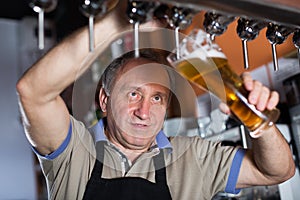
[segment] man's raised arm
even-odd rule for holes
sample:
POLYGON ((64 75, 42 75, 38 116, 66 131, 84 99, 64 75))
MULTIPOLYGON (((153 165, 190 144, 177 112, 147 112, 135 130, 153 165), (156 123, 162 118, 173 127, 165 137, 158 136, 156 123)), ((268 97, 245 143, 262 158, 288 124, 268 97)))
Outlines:
MULTIPOLYGON (((24 124, 26 135, 31 144, 43 155, 49 154, 57 149, 62 143, 66 137, 70 126, 70 117, 66 106, 60 95, 60 93, 86 71, 89 66, 83 64, 90 54, 88 44, 88 35, 87 28, 82 28, 65 39, 52 49, 26 72, 17 83, 17 90, 19 97, 19 102, 24 124)), ((130 27, 125 16, 124 1, 120 1, 116 7, 95 24, 95 44, 97 47, 97 53, 103 52, 107 46, 117 38, 118 34, 129 29, 130 27), (122 14, 124 16, 118 17, 122 14)))

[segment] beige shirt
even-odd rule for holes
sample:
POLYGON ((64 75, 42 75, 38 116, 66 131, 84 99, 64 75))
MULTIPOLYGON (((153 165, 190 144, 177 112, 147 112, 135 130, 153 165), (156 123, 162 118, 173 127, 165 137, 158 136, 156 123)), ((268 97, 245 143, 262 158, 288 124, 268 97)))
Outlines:
MULTIPOLYGON (((237 148, 220 146, 220 144, 211 142, 204 140, 199 137, 185 137, 179 136, 171 139, 172 151, 164 149, 166 166, 167 182, 173 200, 192 200, 211 199, 216 193, 225 189, 229 175, 232 162, 236 154, 237 148)), ((88 181, 91 175, 94 165, 96 157, 95 143, 93 138, 90 133, 83 124, 71 117, 71 122, 72 132, 64 150, 52 159, 42 156, 38 156, 40 161, 43 172, 46 178, 49 195, 49 199, 64 200, 69 200, 82 199, 88 181)), ((109 144, 105 146, 105 152, 104 165, 102 175, 103 178, 112 178, 124 176, 139 176, 155 183, 155 172, 152 157, 158 154, 160 150, 155 148, 141 155, 124 175, 124 158, 113 146, 109 144)))

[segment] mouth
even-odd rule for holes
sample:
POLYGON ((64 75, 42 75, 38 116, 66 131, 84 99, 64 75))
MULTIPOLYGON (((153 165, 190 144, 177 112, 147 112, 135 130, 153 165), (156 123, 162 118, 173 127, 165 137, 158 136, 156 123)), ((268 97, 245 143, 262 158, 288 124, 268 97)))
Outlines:
POLYGON ((149 124, 139 123, 132 123, 132 126, 138 128, 146 128, 150 126, 149 124))

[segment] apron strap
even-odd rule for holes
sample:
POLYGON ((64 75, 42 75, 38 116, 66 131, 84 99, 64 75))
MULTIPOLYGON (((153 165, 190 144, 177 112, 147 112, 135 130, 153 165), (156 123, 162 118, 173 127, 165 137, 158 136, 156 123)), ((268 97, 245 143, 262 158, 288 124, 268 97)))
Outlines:
MULTIPOLYGON (((155 170, 155 179, 156 183, 167 184, 166 179, 166 170, 165 166, 164 153, 163 149, 160 149, 160 153, 157 155, 153 157, 153 159, 155 170)), ((96 144, 96 151, 97 157, 96 155, 97 161, 96 159, 95 167, 97 172, 96 172, 101 178, 102 173, 104 157, 104 145, 108 142, 104 141, 98 141, 96 144)))
POLYGON ((156 183, 167 184, 166 177, 166 170, 164 157, 164 153, 163 149, 160 149, 160 153, 153 158, 155 169, 155 177, 156 183))

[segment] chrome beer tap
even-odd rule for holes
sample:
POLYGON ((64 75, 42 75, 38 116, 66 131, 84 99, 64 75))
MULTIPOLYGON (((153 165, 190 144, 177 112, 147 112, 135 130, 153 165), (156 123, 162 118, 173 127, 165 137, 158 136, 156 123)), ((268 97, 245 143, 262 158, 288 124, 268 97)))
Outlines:
POLYGON ((249 68, 248 51, 247 45, 247 41, 249 41, 253 40, 258 36, 261 29, 265 28, 268 24, 267 22, 261 21, 242 18, 243 17, 239 18, 237 28, 237 33, 240 38, 241 38, 242 42, 243 51, 244 63, 244 68, 247 69, 249 68))
POLYGON ((287 37, 292 31, 292 29, 287 27, 271 23, 269 23, 266 34, 267 39, 268 39, 271 44, 272 48, 273 62, 274 67, 274 71, 278 71, 279 67, 278 66, 278 61, 277 57, 276 46, 277 44, 281 44, 285 41, 287 37))
POLYGON ((173 6, 170 13, 167 21, 172 28, 174 28, 175 34, 175 43, 177 51, 176 50, 178 57, 180 52, 179 45, 179 31, 182 30, 186 29, 191 23, 194 15, 197 12, 193 10, 188 8, 179 7, 173 6))
POLYGON ((138 1, 132 0, 128 0, 127 13, 128 18, 130 23, 133 24, 134 32, 135 57, 139 57, 139 24, 145 22, 149 16, 150 11, 155 5, 155 3, 153 2, 138 1))
POLYGON ((29 5, 33 10, 33 11, 38 13, 38 48, 41 50, 43 50, 45 45, 44 36, 44 13, 53 11, 56 8, 57 4, 57 0, 34 0, 30 2, 29 5))
POLYGON ((226 31, 229 24, 235 20, 235 17, 233 16, 229 16, 223 15, 213 12, 207 12, 205 13, 205 17, 203 23, 203 24, 205 31, 209 34, 211 41, 214 41, 216 35, 217 36, 218 36, 222 34, 226 31))
POLYGON ((97 15, 98 16, 105 14, 116 2, 117 1, 101 0, 80 0, 80 4, 79 9, 82 13, 84 16, 88 17, 89 21, 89 51, 93 51, 94 49, 94 19, 97 15))

